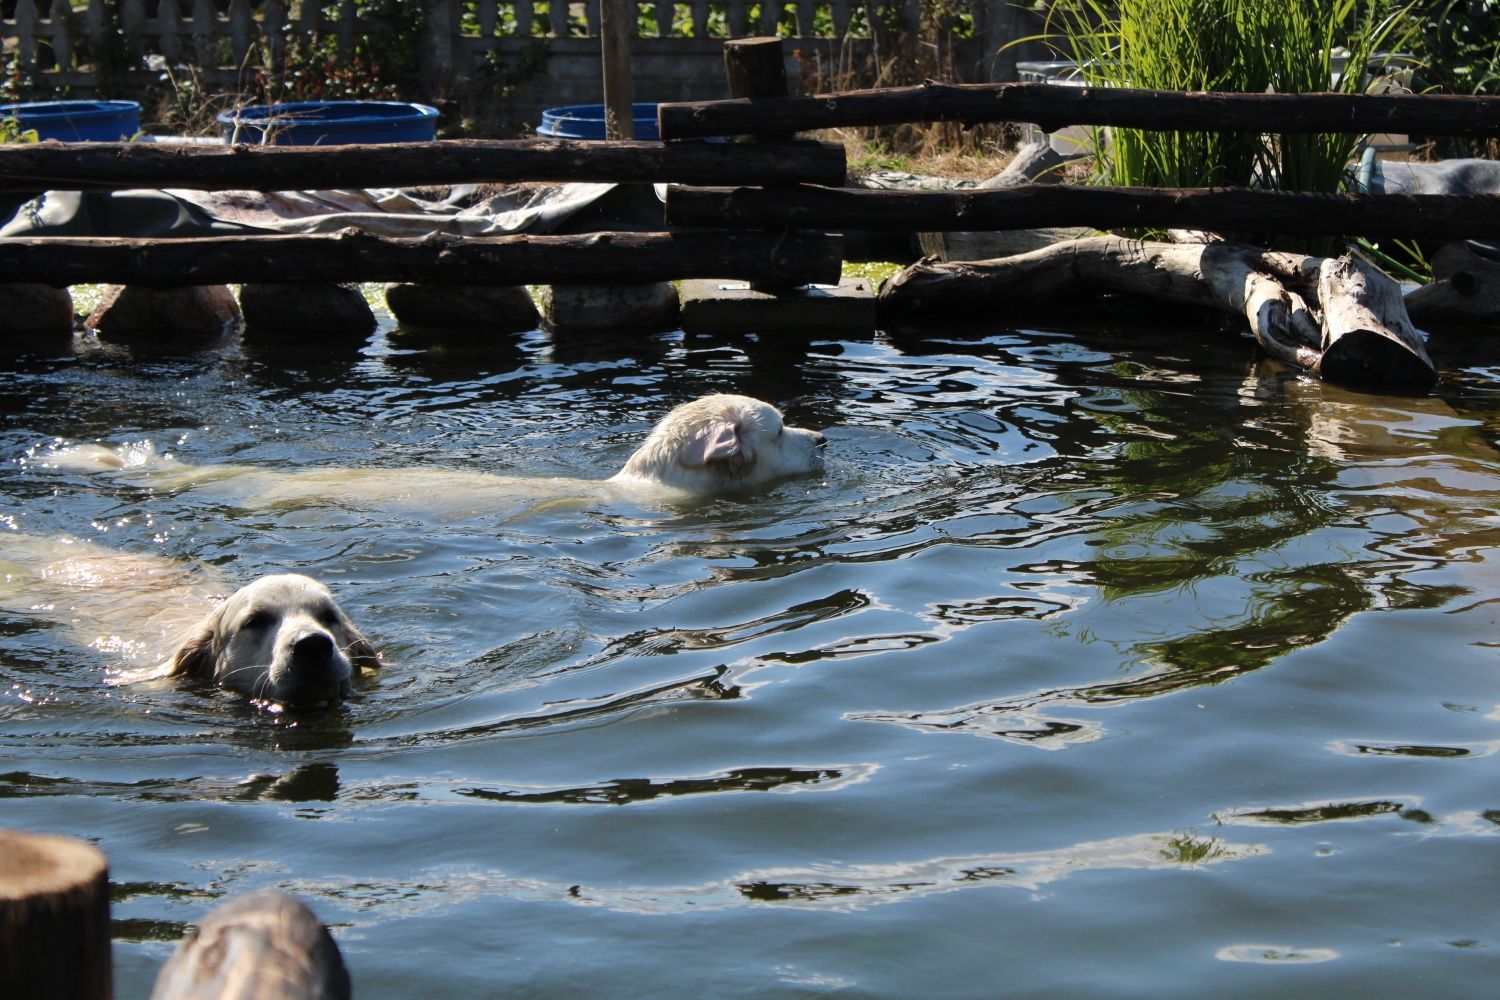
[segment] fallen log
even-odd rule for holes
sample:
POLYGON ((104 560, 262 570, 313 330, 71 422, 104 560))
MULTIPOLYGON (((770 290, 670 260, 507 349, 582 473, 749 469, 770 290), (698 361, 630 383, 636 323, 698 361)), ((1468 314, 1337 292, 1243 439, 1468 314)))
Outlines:
POLYGON ((838 185, 845 181, 845 154, 841 144, 793 140, 731 150, 713 143, 609 142, 551 139, 523 140, 446 140, 438 142, 315 146, 180 145, 176 144, 63 142, 0 145, 0 191, 81 190, 93 191, 145 188, 272 191, 381 188, 510 181, 669 182, 701 184, 805 182, 838 185))
POLYGON ((842 239, 825 233, 715 232, 673 233, 602 232, 565 236, 458 237, 441 233, 419 238, 388 238, 348 229, 332 234, 285 234, 165 239, 94 237, 0 237, 0 271, 10 281, 63 285, 107 283, 163 287, 255 282, 277 283, 418 282, 441 284, 600 284, 645 283, 695 277, 811 283, 837 283, 842 265, 842 239))
POLYGON ((881 291, 879 302, 882 319, 921 321, 980 313, 993 317, 1018 304, 1033 306, 1084 292, 1111 292, 1214 308, 1244 317, 1256 342, 1271 356, 1335 383, 1424 392, 1437 380, 1434 367, 1406 313, 1399 285, 1360 257, 1318 258, 1229 243, 1173 244, 1106 236, 1071 241, 1009 258, 981 262, 917 263, 892 278, 881 291))
POLYGON ((658 108, 659 135, 665 140, 752 133, 808 131, 838 127, 891 125, 910 122, 957 121, 968 125, 995 122, 1027 122, 1051 133, 1070 125, 1118 126, 1153 130, 1230 131, 1275 134, 1306 133, 1416 133, 1428 136, 1500 136, 1500 98, 1451 95, 1314 93, 1308 94, 1192 92, 1019 83, 985 84, 947 84, 930 81, 919 86, 862 90, 788 98, 744 99, 661 103, 658 108))
POLYGON ((1425 324, 1488 325, 1500 318, 1500 260, 1480 255, 1473 246, 1455 242, 1440 246, 1430 259, 1434 281, 1406 293, 1406 307, 1414 320, 1425 324))
POLYGON ((755 187, 670 187, 666 195, 665 216, 668 225, 774 229, 797 228, 920 231, 947 230, 1010 230, 1083 226, 1104 231, 1134 227, 1173 228, 1280 235, 1335 235, 1451 239, 1500 235, 1500 195, 1323 194, 1242 188, 1206 189, 1117 188, 1076 185, 1027 184, 1009 188, 938 191, 834 188, 801 185, 774 189, 755 187))

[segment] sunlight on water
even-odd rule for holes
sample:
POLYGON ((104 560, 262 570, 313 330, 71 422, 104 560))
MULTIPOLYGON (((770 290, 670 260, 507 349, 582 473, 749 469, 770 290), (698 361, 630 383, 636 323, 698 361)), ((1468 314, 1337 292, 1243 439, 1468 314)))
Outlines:
POLYGON ((1425 399, 1360 396, 1257 364, 1243 341, 1139 330, 1087 335, 1005 330, 849 339, 646 337, 616 346, 530 334, 502 350, 452 346, 383 329, 364 345, 286 348, 249 342, 186 357, 130 357, 114 350, 12 362, 0 389, 0 532, 0 793, 6 826, 92 838, 111 857, 119 995, 142 995, 180 932, 223 896, 273 886, 300 893, 334 929, 362 998, 449 995, 973 996, 1376 995, 1408 982, 1438 996, 1472 995, 1498 943, 1486 881, 1500 847, 1500 799, 1483 771, 1500 741, 1496 670, 1500 395, 1489 372, 1447 365, 1441 391, 1425 399), (170 653, 168 618, 254 576, 286 570, 317 575, 380 648, 387 665, 332 711, 275 713, 203 684, 105 685, 111 673, 170 653), (782 481, 756 494, 686 502, 600 490, 659 414, 708 390, 759 395, 830 439, 823 475, 782 481), (392 498, 369 504, 311 489, 266 495, 259 479, 179 481, 58 466, 58 448, 91 441, 192 463, 275 470, 389 469, 392 498), (81 562, 49 579, 23 537, 75 537, 171 571, 149 587, 81 562), (397 471, 414 466, 515 477, 474 506, 397 471))

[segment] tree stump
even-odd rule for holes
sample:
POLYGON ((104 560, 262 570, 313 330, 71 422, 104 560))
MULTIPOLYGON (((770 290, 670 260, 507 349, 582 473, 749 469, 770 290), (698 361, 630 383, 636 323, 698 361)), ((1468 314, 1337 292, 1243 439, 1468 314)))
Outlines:
POLYGON ((339 949, 325 927, 305 904, 284 892, 267 890, 236 897, 215 908, 186 936, 158 974, 150 1000, 348 1000, 351 994, 350 980, 339 949))
POLYGON ((92 845, 70 838, 0 830, 0 996, 10 1000, 100 1000, 112 996, 108 869, 106 857, 92 845))

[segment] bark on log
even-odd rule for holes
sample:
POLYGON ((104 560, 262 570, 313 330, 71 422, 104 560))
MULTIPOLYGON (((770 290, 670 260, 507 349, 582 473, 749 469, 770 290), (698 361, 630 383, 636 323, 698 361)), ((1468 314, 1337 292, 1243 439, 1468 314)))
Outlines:
POLYGON ((0 995, 9 1000, 107 1000, 112 995, 108 871, 106 857, 92 845, 68 838, 0 830, 0 995))
POLYGON ((602 232, 571 236, 456 237, 441 234, 419 238, 382 238, 350 229, 335 234, 239 236, 169 239, 127 239, 100 237, 0 238, 0 271, 13 281, 36 281, 58 286, 89 283, 113 283, 160 287, 229 283, 421 282, 443 284, 599 284, 642 283, 693 277, 711 277, 803 283, 835 283, 842 264, 842 239, 823 233, 716 232, 672 233, 602 232))
POLYGON ((539 140, 447 140, 438 142, 310 147, 274 146, 202 146, 134 143, 45 143, 0 145, 0 191, 111 190, 134 188, 233 189, 262 191, 422 186, 476 182, 545 181, 722 183, 762 184, 800 182, 840 185, 845 179, 845 153, 840 144, 806 141, 787 142, 727 151, 722 145, 705 143, 611 142, 539 140))
POLYGON ((1276 134, 1305 133, 1402 133, 1482 137, 1500 135, 1500 98, 1418 94, 1279 94, 1199 93, 1121 88, 1076 87, 1048 84, 944 84, 929 81, 921 86, 850 91, 771 101, 730 100, 662 103, 658 108, 659 133, 664 140, 764 132, 792 132, 851 126, 877 126, 911 122, 954 121, 970 124, 993 122, 1031 122, 1050 133, 1070 125, 1098 125, 1158 130, 1231 131, 1276 134))
POLYGON ((723 226, 731 228, 797 228, 926 231, 941 229, 976 231, 1084 226, 1104 231, 1132 227, 1176 228, 1275 235, 1339 235, 1451 239, 1500 235, 1500 195, 1317 194, 1250 189, 1161 189, 1028 184, 1011 188, 944 191, 916 191, 796 186, 771 190, 759 187, 669 187, 664 212, 669 226, 723 226))
POLYGON ((294 897, 275 891, 263 891, 236 898, 212 910, 198 927, 190 932, 158 974, 151 997, 155 1000, 345 1000, 351 996, 350 979, 336 943, 311 911, 294 897))
MULTIPOLYGON (((724 58, 727 87, 732 98, 752 100, 770 98, 779 99, 789 96, 783 47, 780 37, 735 38, 724 42, 724 58)), ((790 133, 761 132, 754 137, 761 142, 785 141, 793 138, 790 133)))
POLYGON ((1429 284, 1413 290, 1406 295, 1406 306, 1414 321, 1426 324, 1453 324, 1457 325, 1490 324, 1500 318, 1500 261, 1479 255, 1473 248, 1463 243, 1449 243, 1439 248, 1431 257, 1434 280, 1429 284))
POLYGON ((1427 390, 1436 381, 1435 371, 1421 339, 1408 320, 1397 283, 1358 257, 1323 259, 1227 243, 1189 245, 1138 241, 1111 236, 1072 241, 1002 260, 937 264, 921 261, 889 280, 879 298, 883 318, 926 320, 981 312, 992 316, 1021 302, 1029 306, 1077 292, 1114 292, 1214 308, 1244 316, 1257 343, 1270 355, 1334 382, 1407 391, 1427 390))

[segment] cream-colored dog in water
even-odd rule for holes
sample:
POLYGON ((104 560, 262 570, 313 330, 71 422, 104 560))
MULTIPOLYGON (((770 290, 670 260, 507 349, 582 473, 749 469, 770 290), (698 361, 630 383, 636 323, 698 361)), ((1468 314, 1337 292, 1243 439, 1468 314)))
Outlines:
MULTIPOLYGON (((572 496, 601 487, 598 481, 527 478, 439 468, 313 468, 289 471, 239 464, 191 465, 159 453, 147 444, 112 449, 101 445, 82 445, 61 449, 44 459, 45 464, 74 469, 110 469, 124 471, 132 482, 169 489, 210 485, 246 506, 259 507, 310 501, 328 501, 361 507, 397 506, 453 513, 494 509, 504 498, 521 501, 572 496)), ((819 432, 785 425, 780 412, 770 404, 742 395, 713 394, 676 407, 662 418, 617 474, 601 483, 604 487, 706 497, 745 490, 779 479, 821 471, 826 438, 819 432)))
POLYGON ((264 576, 220 599, 230 589, 215 570, 155 556, 126 553, 68 537, 48 538, 0 530, 0 606, 47 618, 67 627, 79 641, 117 655, 122 663, 144 664, 113 673, 111 684, 175 676, 200 677, 259 700, 294 707, 332 706, 348 696, 354 674, 381 666, 377 652, 321 583, 300 573, 264 576))

